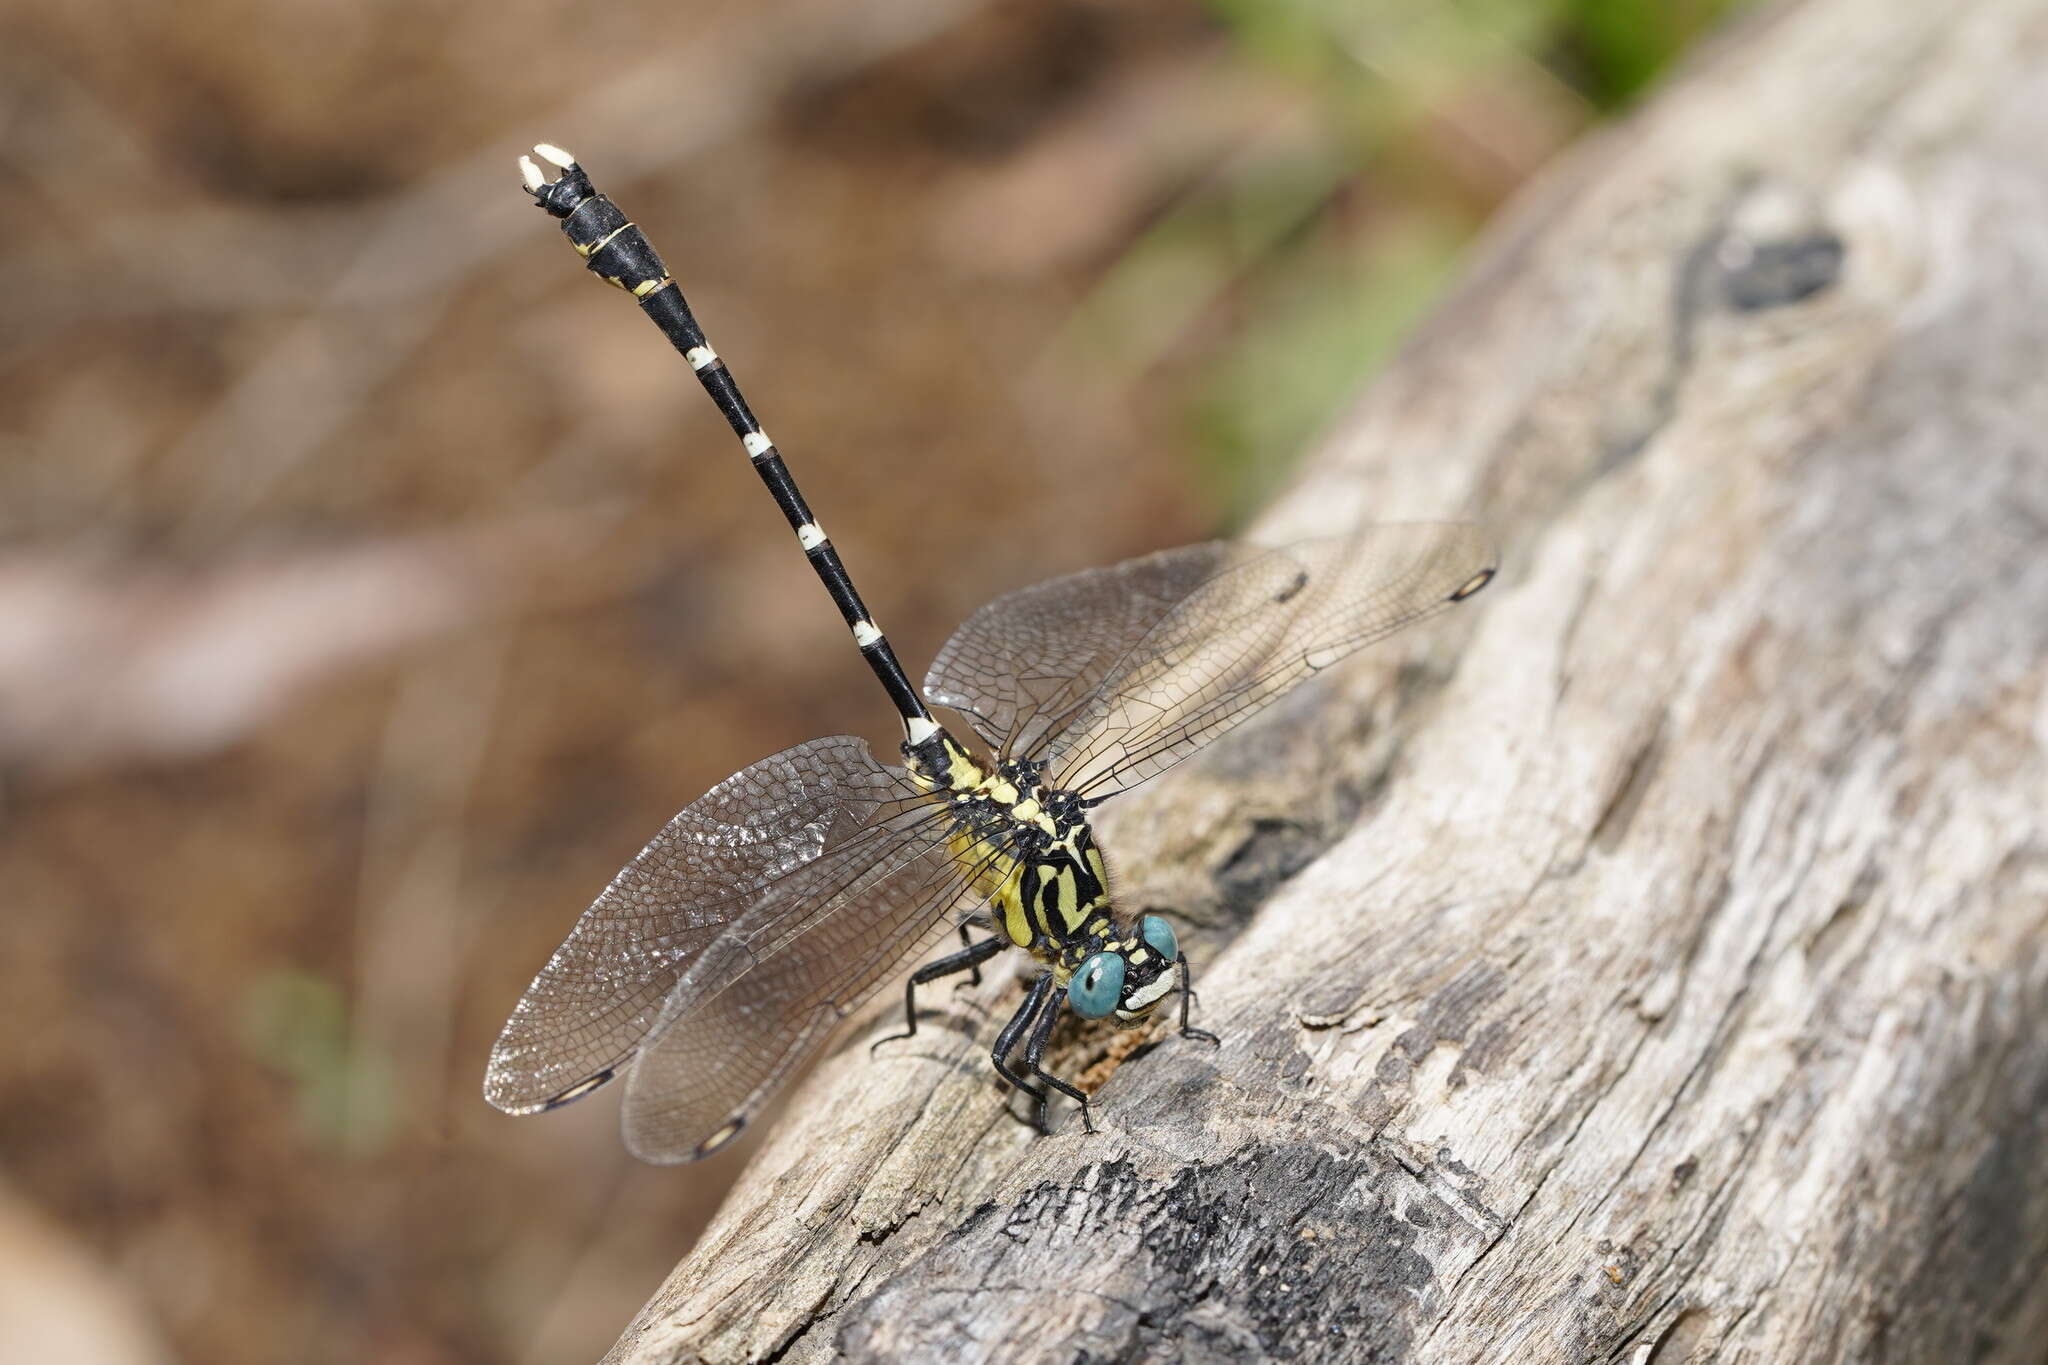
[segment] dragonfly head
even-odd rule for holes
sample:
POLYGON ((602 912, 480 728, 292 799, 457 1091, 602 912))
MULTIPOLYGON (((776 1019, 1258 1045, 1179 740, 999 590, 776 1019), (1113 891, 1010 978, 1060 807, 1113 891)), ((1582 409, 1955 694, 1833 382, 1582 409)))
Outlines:
POLYGON ((1093 1019, 1114 1016, 1119 1027, 1132 1027, 1146 1020, 1159 1003, 1181 986, 1181 958, 1173 929, 1162 917, 1150 914, 1141 919, 1136 936, 1111 944, 1085 958, 1068 982, 1068 1003, 1081 1017, 1093 1019))

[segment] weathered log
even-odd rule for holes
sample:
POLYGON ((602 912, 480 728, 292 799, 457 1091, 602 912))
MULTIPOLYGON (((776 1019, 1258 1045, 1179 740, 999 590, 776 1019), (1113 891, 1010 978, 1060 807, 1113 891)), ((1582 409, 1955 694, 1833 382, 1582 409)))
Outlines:
POLYGON ((1193 918, 1201 1017, 1221 1048, 1169 1038, 1133 1060, 1102 1032, 1063 1033, 1057 1063, 1096 1082, 1097 1133, 1035 1138, 1009 1117, 984 1055, 1015 981, 932 995, 925 1030, 868 1058, 885 1005, 798 1092, 712 1228, 613 1349, 613 1361, 854 1360, 2039 1361, 2048 1329, 2048 966, 2048 155, 2048 7, 2025 0, 1813 0, 1749 24, 1630 122, 1581 150, 1507 216, 1457 294, 1345 419, 1260 538, 1304 535, 1359 520, 1477 513, 1502 529, 1504 577, 1465 612, 1343 668, 1201 759, 1103 813, 1126 902, 1193 918))

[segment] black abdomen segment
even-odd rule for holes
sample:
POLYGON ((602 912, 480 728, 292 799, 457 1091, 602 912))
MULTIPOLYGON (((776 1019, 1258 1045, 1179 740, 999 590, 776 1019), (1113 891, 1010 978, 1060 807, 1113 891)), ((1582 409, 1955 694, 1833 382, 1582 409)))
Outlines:
POLYGON ((546 183, 530 161, 523 161, 529 190, 541 207, 562 221, 560 227, 592 272, 629 293, 685 359, 749 453, 758 474, 784 514, 812 566, 851 631, 862 654, 905 722, 930 722, 930 714, 904 672, 884 634, 875 625, 833 546, 816 522, 781 457, 750 410, 729 370, 709 345, 684 296, 647 238, 608 197, 595 190, 588 176, 565 151, 544 144, 535 151, 561 168, 560 178, 546 183))

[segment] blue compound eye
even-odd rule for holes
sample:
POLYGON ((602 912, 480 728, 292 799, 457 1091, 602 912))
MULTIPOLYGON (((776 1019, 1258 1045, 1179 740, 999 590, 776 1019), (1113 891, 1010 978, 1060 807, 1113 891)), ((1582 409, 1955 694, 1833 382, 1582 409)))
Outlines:
POLYGON ((1169 963, 1176 961, 1179 955, 1175 932, 1169 923, 1157 915, 1147 915, 1142 918, 1140 926, 1141 935, 1146 945, 1159 954, 1169 963))
POLYGON ((1096 953, 1086 959, 1070 981, 1067 990, 1068 1000, 1075 1012, 1085 1018, 1096 1019, 1106 1017, 1115 1009, 1120 999, 1126 970, 1125 960, 1118 953, 1096 953))

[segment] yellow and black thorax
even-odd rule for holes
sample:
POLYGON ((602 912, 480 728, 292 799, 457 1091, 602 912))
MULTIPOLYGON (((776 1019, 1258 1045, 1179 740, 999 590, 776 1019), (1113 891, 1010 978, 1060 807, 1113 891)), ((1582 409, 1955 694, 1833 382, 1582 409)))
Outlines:
POLYGON ((943 729, 922 744, 904 746, 912 781, 946 803, 952 821, 948 844, 953 855, 973 875, 975 891, 988 898, 990 914, 1005 937, 1051 967, 1061 984, 1083 959, 1122 938, 1111 912, 1107 870, 1078 795, 1044 786, 1041 765, 1027 759, 1006 759, 989 768, 979 762, 943 729))

